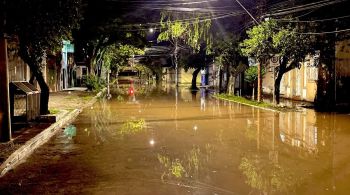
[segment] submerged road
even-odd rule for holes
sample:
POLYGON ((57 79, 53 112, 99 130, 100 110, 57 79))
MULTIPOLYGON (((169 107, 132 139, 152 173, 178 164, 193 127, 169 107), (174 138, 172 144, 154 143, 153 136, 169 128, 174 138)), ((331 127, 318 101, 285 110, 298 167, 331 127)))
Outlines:
POLYGON ((22 164, 0 179, 0 194, 149 194, 348 194, 350 190, 350 121, 350 116, 345 114, 316 113, 312 110, 297 112, 276 113, 214 99, 202 90, 194 95, 183 89, 176 98, 173 92, 154 92, 139 99, 136 89, 136 98, 105 100, 101 100, 92 107, 83 111, 76 121, 40 148, 22 164))

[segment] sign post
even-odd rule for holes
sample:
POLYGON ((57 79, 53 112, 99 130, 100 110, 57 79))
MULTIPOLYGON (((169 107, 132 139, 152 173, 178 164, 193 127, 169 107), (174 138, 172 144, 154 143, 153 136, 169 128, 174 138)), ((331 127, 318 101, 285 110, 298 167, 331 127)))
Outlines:
POLYGON ((270 66, 273 70, 273 93, 272 91, 273 97, 273 102, 274 106, 276 104, 275 97, 275 70, 278 65, 279 67, 279 57, 278 55, 274 55, 270 60, 270 66))

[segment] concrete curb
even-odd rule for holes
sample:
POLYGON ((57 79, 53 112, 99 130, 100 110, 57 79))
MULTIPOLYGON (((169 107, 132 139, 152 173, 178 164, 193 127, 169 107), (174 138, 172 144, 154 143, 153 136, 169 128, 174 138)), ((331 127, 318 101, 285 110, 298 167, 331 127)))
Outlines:
POLYGON ((278 112, 276 113, 281 113, 282 111, 272 109, 268 108, 261 107, 257 106, 244 103, 228 99, 220 97, 212 96, 215 98, 221 100, 223 100, 236 103, 238 104, 242 104, 243 105, 252 107, 262 109, 267 111, 278 112))
POLYGON ((98 97, 101 97, 105 91, 105 89, 100 92, 88 103, 82 108, 76 109, 69 112, 55 123, 54 123, 49 127, 44 130, 33 138, 29 140, 22 146, 10 155, 0 166, 0 178, 4 176, 8 171, 13 169, 34 152, 38 148, 47 142, 61 129, 66 125, 76 119, 77 116, 81 113, 84 108, 91 106, 97 101, 98 97))
POLYGON ((70 122, 76 118, 81 111, 82 110, 76 109, 75 109, 65 116, 65 117, 53 124, 49 127, 28 141, 22 146, 9 156, 7 160, 0 166, 0 177, 4 176, 8 171, 16 167, 23 160, 32 154, 35 149, 36 149, 45 143, 54 135, 66 124, 70 122))

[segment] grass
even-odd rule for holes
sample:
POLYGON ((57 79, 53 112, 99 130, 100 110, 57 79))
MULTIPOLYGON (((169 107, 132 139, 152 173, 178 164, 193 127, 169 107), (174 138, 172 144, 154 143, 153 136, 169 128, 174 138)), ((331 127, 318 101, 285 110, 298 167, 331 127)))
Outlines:
POLYGON ((87 96, 83 96, 82 98, 84 101, 88 101, 92 100, 94 96, 88 95, 87 96))
POLYGON ((294 111, 295 109, 283 107, 276 106, 272 104, 264 102, 259 102, 251 100, 249 100, 245 98, 240 96, 236 96, 225 94, 218 94, 213 96, 216 97, 216 98, 226 100, 235 102, 247 105, 263 108, 265 108, 277 111, 294 111))
POLYGON ((49 109, 50 114, 53 114, 54 115, 59 113, 61 111, 57 109, 49 109))

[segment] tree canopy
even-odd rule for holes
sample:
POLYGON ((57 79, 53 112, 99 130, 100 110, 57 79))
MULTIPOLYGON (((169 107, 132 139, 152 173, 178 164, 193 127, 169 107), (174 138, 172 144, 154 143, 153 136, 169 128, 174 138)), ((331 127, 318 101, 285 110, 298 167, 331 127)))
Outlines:
POLYGON ((17 0, 15 1, 7 1, 5 5, 7 11, 5 16, 6 20, 5 33, 12 37, 18 39, 19 45, 19 55, 29 66, 33 74, 38 82, 41 89, 41 114, 45 114, 48 113, 48 109, 49 89, 43 77, 41 69, 44 58, 45 60, 46 53, 60 50, 64 39, 71 39, 71 33, 73 29, 78 28, 81 17, 81 12, 82 0, 55 0, 53 1, 37 0, 28 1, 24 0, 17 0))
POLYGON ((248 57, 255 57, 260 63, 265 62, 275 55, 279 56, 279 67, 273 67, 277 76, 275 82, 275 92, 276 102, 279 103, 279 92, 280 82, 282 78, 283 74, 293 69, 293 68, 300 67, 300 63, 310 51, 310 41, 309 37, 298 32, 298 28, 290 25, 283 26, 275 20, 272 19, 265 21, 258 25, 247 31, 248 38, 243 41, 240 45, 242 54, 248 57))

